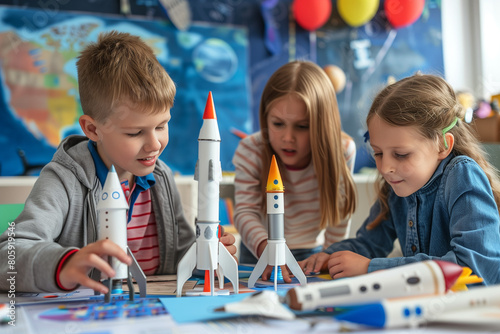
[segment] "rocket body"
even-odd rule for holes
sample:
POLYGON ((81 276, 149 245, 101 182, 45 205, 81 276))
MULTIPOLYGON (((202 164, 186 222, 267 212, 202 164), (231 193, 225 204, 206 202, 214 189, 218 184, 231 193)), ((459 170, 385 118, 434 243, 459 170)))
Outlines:
POLYGON ((305 287, 298 287, 288 290, 286 297, 286 301, 290 308, 297 310, 312 310, 322 307, 331 307, 376 301, 385 298, 391 298, 422 295, 427 294, 442 294, 449 290, 459 277, 463 270, 461 266, 450 262, 429 260, 405 265, 389 269, 376 271, 368 274, 343 279, 311 284, 305 287))
POLYGON ((108 279, 108 287, 109 291, 105 295, 105 302, 110 302, 113 280, 119 280, 121 285, 121 280, 126 279, 129 289, 129 294, 130 300, 134 300, 134 288, 132 282, 132 277, 134 277, 139 287, 141 297, 146 297, 146 277, 128 246, 127 239, 127 211, 129 207, 114 166, 110 167, 97 207, 99 226, 99 240, 109 239, 119 246, 132 257, 132 265, 128 266, 115 258, 114 257, 108 258, 108 261, 116 273, 114 277, 110 278, 101 273, 101 279, 108 279))
MULTIPOLYGON (((284 234, 284 188, 275 156, 273 155, 267 182, 266 193, 267 212, 268 222, 268 242, 248 280, 248 287, 252 288, 259 277, 268 265, 275 267, 275 274, 277 272, 278 266, 287 265, 288 267, 297 278, 302 285, 306 284, 307 280, 303 272, 287 246, 284 234)), ((276 275, 274 285, 277 291, 277 273, 276 275)))
POLYGON ((222 178, 222 172, 220 158, 220 144, 221 140, 211 93, 210 91, 203 117, 203 122, 198 139, 198 159, 195 170, 195 178, 198 182, 198 209, 196 223, 196 241, 180 261, 178 266, 177 295, 180 296, 182 292, 182 287, 187 279, 191 276, 194 267, 200 270, 210 270, 211 292, 215 291, 212 283, 214 282, 213 271, 219 267, 223 270, 233 284, 234 290, 238 294, 238 274, 237 263, 227 250, 219 241, 218 231, 219 223, 219 204, 220 182, 222 178))
MULTIPOLYGON (((127 253, 127 211, 129 207, 116 172, 113 165, 108 173, 97 208, 98 212, 99 228, 99 240, 109 239, 115 243, 127 253)), ((128 278, 128 266, 113 257, 111 260, 111 264, 116 273, 114 279, 124 279, 128 278)))
POLYGON ((273 162, 271 165, 266 188, 267 213, 268 223, 268 246, 269 250, 267 253, 268 257, 267 264, 273 266, 280 266, 286 264, 286 241, 284 235, 284 188, 281 177, 278 170, 276 161, 273 155, 273 162))
POLYGON ((219 202, 220 182, 222 179, 222 173, 220 159, 220 135, 217 120, 214 115, 204 115, 203 124, 198 138, 199 156, 196 169, 195 178, 198 182, 198 204, 197 227, 197 269, 204 270, 215 270, 218 262, 217 250, 218 244, 219 210, 219 202))
POLYGON ((500 306, 500 285, 488 286, 474 287, 467 291, 430 296, 422 296, 406 298, 388 299, 384 299, 379 302, 370 304, 366 304, 338 316, 337 320, 343 320, 375 327, 393 328, 398 327, 413 327, 417 325, 431 321, 438 321, 442 318, 455 311, 471 310, 475 308, 483 308, 495 306, 500 306))

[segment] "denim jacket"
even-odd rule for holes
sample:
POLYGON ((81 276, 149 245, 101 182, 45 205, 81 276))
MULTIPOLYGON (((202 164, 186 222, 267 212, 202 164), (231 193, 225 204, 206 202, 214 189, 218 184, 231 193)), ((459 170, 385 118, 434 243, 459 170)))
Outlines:
POLYGON ((488 285, 500 283, 500 220, 499 213, 488 178, 478 164, 472 159, 466 156, 456 156, 451 155, 442 161, 428 182, 419 190, 407 197, 398 197, 391 188, 388 199, 389 211, 388 218, 370 231, 365 227, 381 212, 378 201, 372 206, 369 216, 357 232, 356 238, 344 240, 328 247, 325 252, 329 254, 338 251, 349 250, 371 259, 368 272, 426 260, 444 260, 468 267, 488 285), (404 257, 385 258, 393 249, 393 242, 398 237, 404 257))

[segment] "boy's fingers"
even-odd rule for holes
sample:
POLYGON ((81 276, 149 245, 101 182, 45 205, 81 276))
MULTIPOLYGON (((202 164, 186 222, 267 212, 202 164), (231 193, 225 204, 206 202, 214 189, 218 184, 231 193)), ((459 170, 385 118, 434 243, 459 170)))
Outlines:
POLYGON ((85 264, 88 267, 93 267, 97 269, 102 273, 108 276, 109 277, 114 277, 116 273, 115 272, 108 262, 99 256, 95 254, 90 254, 85 264))
POLYGON ((87 287, 96 291, 98 291, 105 294, 106 293, 108 292, 108 288, 104 285, 92 279, 85 275, 81 275, 83 276, 80 279, 80 285, 87 287))
POLYGON ((119 246, 115 243, 109 240, 103 240, 95 243, 95 248, 94 252, 100 256, 109 255, 107 256, 112 256, 116 258, 120 261, 128 265, 132 264, 132 258, 119 246))

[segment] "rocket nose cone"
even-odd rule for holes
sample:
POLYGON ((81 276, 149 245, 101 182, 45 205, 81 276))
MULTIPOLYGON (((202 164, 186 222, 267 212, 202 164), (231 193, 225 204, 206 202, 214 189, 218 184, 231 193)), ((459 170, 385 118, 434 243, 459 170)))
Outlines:
POLYGON ((284 190, 283 184, 282 181, 277 163, 275 156, 276 155, 273 155, 272 160, 269 171, 268 177, 267 188, 266 187, 267 192, 283 192, 284 190))
POLYGON ((214 104, 212 96, 212 92, 210 91, 207 99, 206 106, 204 112, 203 119, 216 119, 216 116, 214 104))
POLYGON ((434 260, 434 261, 440 268, 443 274, 445 282, 445 290, 448 291, 455 283, 462 273, 463 272, 463 268, 457 264, 445 261, 438 260, 434 260))

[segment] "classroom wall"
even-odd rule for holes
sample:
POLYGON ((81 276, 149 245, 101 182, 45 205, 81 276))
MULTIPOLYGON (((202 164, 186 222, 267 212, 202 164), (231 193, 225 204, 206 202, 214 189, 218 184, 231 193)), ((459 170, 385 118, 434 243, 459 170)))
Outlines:
MULTIPOLYGON (((345 24, 338 24, 338 14, 332 13, 331 21, 337 20, 337 26, 330 22, 316 34, 318 39, 294 23, 288 9, 293 0, 281 0, 268 14, 272 15, 279 40, 274 46, 279 52, 271 50, 266 41, 264 16, 259 6, 261 0, 220 0, 214 1, 194 0, 190 2, 194 20, 223 25, 237 24, 248 29, 248 94, 248 123, 237 125, 247 132, 256 130, 258 102, 261 91, 267 79, 274 70, 291 59, 317 59, 320 66, 338 60, 335 56, 336 51, 332 46, 336 43, 342 48, 349 40, 374 34, 363 27, 347 30, 345 24), (313 49, 314 43, 318 43, 317 54, 313 49), (323 46, 318 45, 323 40, 323 46)), ((441 19, 431 18, 430 23, 436 24, 435 43, 442 44, 442 55, 438 53, 428 53, 430 58, 444 58, 444 70, 439 68, 439 62, 425 61, 430 64, 429 70, 444 72, 445 77, 458 89, 471 90, 477 97, 500 92, 499 67, 498 59, 500 44, 496 40, 500 23, 493 14, 500 12, 500 0, 444 0, 426 2, 433 5, 431 11, 438 7, 442 18, 442 38, 441 33, 441 19)), ((351 66, 353 54, 348 52, 342 55, 346 68, 350 66, 346 72, 351 78, 351 92, 358 92, 360 98, 346 93, 347 89, 339 94, 339 102, 344 130, 354 137, 358 146, 363 147, 364 117, 372 95, 390 71, 384 73, 381 65, 374 71, 382 71, 368 82, 356 78, 362 71, 351 66)), ((47 20, 60 12, 87 14, 91 11, 113 18, 126 20, 125 16, 120 15, 120 2, 100 0, 18 0, 12 1, 0 0, 0 4, 15 8, 26 8, 39 9, 47 20)), ((180 158, 174 153, 176 148, 186 146, 186 139, 174 135, 181 140, 171 141, 166 151, 171 160, 166 160, 176 172, 191 174, 196 156, 196 140, 193 136, 192 152, 188 154, 190 161, 179 163, 180 158)), ((166 14, 160 10, 156 1, 130 1, 134 17, 168 20, 166 14)), ((23 172, 21 162, 6 132, 2 130, 0 136, 5 148, 0 154, 0 165, 7 149, 12 151, 9 162, 15 161, 17 166, 6 173, 7 165, 0 166, 0 175, 19 175, 23 172)), ((27 145, 24 149, 29 163, 36 166, 43 165, 56 148, 47 144, 47 152, 33 145, 27 145), (46 152, 43 157, 35 155, 41 152, 46 152)), ((238 140, 230 132, 223 134, 223 146, 230 143, 231 147, 227 150, 222 150, 221 156, 224 170, 232 170, 231 154, 238 140)), ((424 30, 420 21, 410 27, 400 29, 397 36, 404 36, 409 30, 411 39, 418 39, 424 30)), ((188 108, 202 111, 206 96, 199 96, 196 100, 192 99, 188 108)), ((182 108, 182 94, 186 89, 179 85, 179 94, 175 108, 182 108)), ((215 94, 216 109, 221 110, 226 106, 225 102, 220 103, 220 95, 215 94)), ((377 13, 372 27, 380 28, 382 15, 377 13)), ((408 70, 400 75, 408 75, 418 69, 418 62, 416 66, 408 65, 408 70)), ((180 128, 176 123, 172 130, 180 128)), ((181 124, 194 122, 190 119, 181 124)), ((429 20, 429 16, 419 21, 429 20)))

